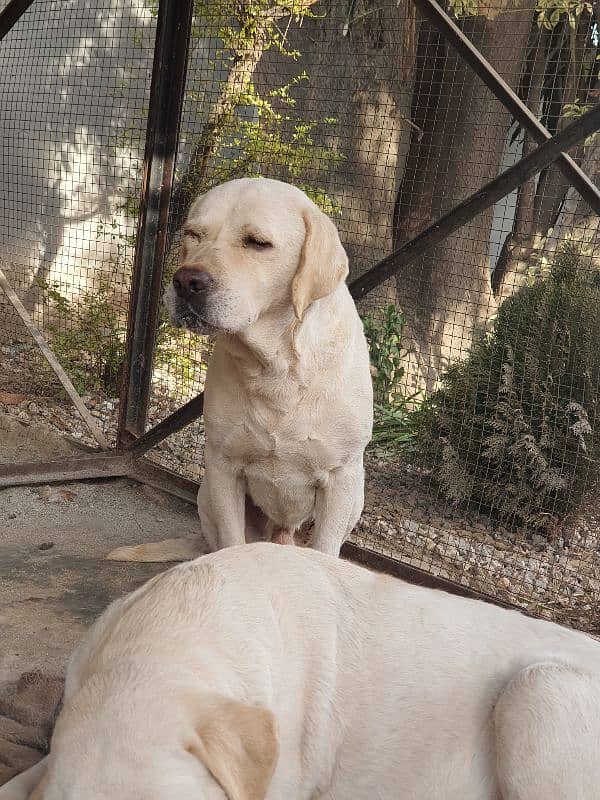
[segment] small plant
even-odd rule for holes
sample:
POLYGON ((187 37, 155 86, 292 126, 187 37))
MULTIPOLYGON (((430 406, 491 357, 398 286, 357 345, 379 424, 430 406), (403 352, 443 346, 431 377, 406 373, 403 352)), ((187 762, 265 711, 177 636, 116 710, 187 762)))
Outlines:
POLYGON ((388 304, 383 310, 380 316, 370 314, 363 316, 363 325, 369 348, 372 370, 374 393, 376 403, 390 405, 394 403, 397 396, 402 394, 401 381, 404 375, 403 359, 408 354, 408 350, 403 343, 405 320, 404 315, 396 309, 395 304, 388 304))
POLYGON ((235 97, 235 111, 222 127, 220 140, 214 144, 214 154, 208 163, 202 180, 195 176, 196 182, 189 187, 189 193, 194 196, 217 184, 240 177, 257 177, 277 171, 283 179, 296 184, 327 214, 334 216, 340 214, 340 208, 333 197, 321 187, 307 183, 302 177, 306 174, 313 175, 344 159, 341 154, 315 144, 313 136, 317 130, 323 131, 337 122, 334 118, 305 122, 294 113, 295 101, 290 92, 298 84, 309 79, 304 71, 288 84, 260 95, 252 83, 235 97))
MULTIPOLYGON (((134 237, 124 232, 115 219, 98 224, 97 239, 110 242, 115 254, 104 263, 104 274, 95 287, 87 290, 74 299, 69 298, 60 283, 38 279, 36 283, 43 293, 50 315, 47 327, 54 352, 70 376, 76 389, 81 393, 97 392, 113 397, 119 393, 125 356, 127 301, 126 293, 130 283, 133 264, 134 237)), ((162 308, 157 332, 154 359, 154 368, 165 368, 173 378, 173 382, 185 392, 201 382, 205 366, 199 353, 190 343, 190 334, 186 331, 173 329, 162 308)), ((40 388, 46 390, 52 380, 44 361, 37 378, 40 388)))
POLYGON ((164 310, 161 310, 160 318, 156 338, 154 356, 154 368, 167 372, 178 392, 186 395, 199 388, 203 385, 207 364, 213 348, 213 340, 207 341, 200 351, 195 335, 184 329, 177 329, 172 326, 164 310))
POLYGON ((600 399, 600 300, 597 275, 590 270, 589 260, 570 244, 559 251, 548 275, 533 286, 524 288, 501 306, 490 335, 476 343, 467 359, 452 366, 444 376, 441 388, 429 397, 416 418, 419 446, 436 482, 449 500, 490 513, 512 526, 550 534, 566 516, 576 511, 585 491, 598 477, 600 437, 598 406, 600 399))
POLYGON ((566 18, 571 29, 575 29, 578 20, 582 13, 593 14, 593 4, 584 0, 538 0, 536 5, 537 19, 538 26, 546 28, 548 30, 553 30, 559 22, 561 18, 566 18))
POLYGON ((70 300, 60 291, 60 284, 37 281, 53 308, 52 320, 48 326, 52 347, 57 357, 69 374, 76 389, 82 394, 91 391, 100 391, 114 397, 118 392, 124 356, 124 343, 126 330, 123 312, 115 301, 114 288, 104 279, 97 288, 85 292, 75 301, 70 300))
POLYGON ((450 5, 451 10, 453 11, 457 19, 473 16, 476 16, 479 12, 479 5, 478 0, 451 0, 450 5))
POLYGON ((420 393, 406 394, 403 380, 405 373, 403 363, 409 351, 404 342, 404 333, 405 319, 403 313, 397 310, 394 304, 388 304, 382 311, 381 316, 367 315, 363 316, 363 323, 370 354, 374 393, 374 422, 372 442, 381 449, 405 449, 413 443, 415 434, 413 422, 413 417, 420 393))
MULTIPOLYGON (((340 214, 339 204, 319 182, 318 175, 326 175, 331 165, 344 158, 334 147, 318 145, 317 138, 327 139, 327 133, 336 120, 330 117, 308 120, 296 111, 296 90, 311 80, 303 69, 286 81, 275 81, 268 89, 256 77, 257 67, 266 53, 274 51, 287 60, 296 62, 302 54, 290 45, 290 29, 301 25, 304 20, 318 18, 312 9, 316 0, 250 0, 240 3, 235 0, 195 0, 192 35, 192 49, 208 39, 215 43, 216 49, 208 71, 203 71, 185 98, 193 110, 197 105, 199 117, 207 115, 202 129, 189 144, 190 151, 185 168, 177 173, 176 201, 171 221, 175 229, 179 227, 193 199, 216 184, 244 176, 260 177, 266 174, 293 182, 301 188, 328 214, 340 214), (217 87, 214 78, 224 70, 226 75, 217 87)), ((158 4, 153 0, 145 0, 152 14, 156 16, 158 4)))

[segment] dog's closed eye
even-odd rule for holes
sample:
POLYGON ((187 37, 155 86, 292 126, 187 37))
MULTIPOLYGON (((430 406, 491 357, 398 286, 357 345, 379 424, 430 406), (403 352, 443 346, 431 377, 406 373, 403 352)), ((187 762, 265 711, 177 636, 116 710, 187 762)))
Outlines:
POLYGON ((252 234, 248 234, 243 238, 243 243, 244 247, 248 247, 253 248, 257 250, 265 250, 273 247, 271 242, 256 235, 252 234))
POLYGON ((186 227, 183 232, 185 236, 189 237, 197 241, 201 241, 203 237, 202 233, 195 229, 186 227))

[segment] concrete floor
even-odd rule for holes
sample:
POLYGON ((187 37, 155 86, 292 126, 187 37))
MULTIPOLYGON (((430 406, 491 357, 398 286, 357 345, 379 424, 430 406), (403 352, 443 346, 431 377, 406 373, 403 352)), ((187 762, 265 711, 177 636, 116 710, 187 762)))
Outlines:
MULTIPOLYGON (((195 536, 198 531, 197 513, 193 507, 158 491, 125 479, 80 482, 62 485, 0 489, 0 682, 14 679, 24 671, 39 668, 49 673, 62 674, 69 654, 83 631, 111 600, 131 590, 153 575, 165 569, 165 565, 134 564, 104 561, 105 554, 114 547, 179 536, 195 536)), ((70 446, 46 427, 23 427, 11 418, 0 416, 0 463, 60 458, 71 451, 70 446)))

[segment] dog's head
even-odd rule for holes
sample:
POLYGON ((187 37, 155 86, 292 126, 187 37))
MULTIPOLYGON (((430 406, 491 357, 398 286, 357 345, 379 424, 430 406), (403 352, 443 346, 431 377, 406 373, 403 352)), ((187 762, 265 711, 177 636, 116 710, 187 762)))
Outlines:
MULTIPOLYGON (((278 758, 278 742, 274 715, 266 709, 242 704, 216 695, 207 695, 199 699, 194 696, 185 703, 183 714, 162 713, 158 720, 153 713, 144 713, 134 699, 122 698, 118 709, 109 701, 101 707, 78 699, 60 715, 54 734, 46 774, 29 800, 184 800, 264 800, 278 758)), ((152 698, 148 698, 146 712, 153 707, 152 698)))
POLYGON ((334 291, 348 274, 348 260, 333 222, 300 190, 282 182, 266 179, 239 179, 218 186, 196 199, 185 222, 180 264, 165 295, 165 301, 173 324, 202 334, 222 330, 238 333, 244 331, 269 310, 293 306, 297 318, 301 320, 309 305, 334 291))

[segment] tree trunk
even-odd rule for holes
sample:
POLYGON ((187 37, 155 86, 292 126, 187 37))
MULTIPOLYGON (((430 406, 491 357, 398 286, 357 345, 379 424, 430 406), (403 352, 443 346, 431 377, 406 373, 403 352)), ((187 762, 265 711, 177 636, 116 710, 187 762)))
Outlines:
MULTIPOLYGON (((500 303, 526 283, 531 259, 537 243, 534 230, 535 218, 536 178, 532 178, 521 186, 518 193, 513 230, 506 238, 497 263, 492 274, 492 291, 500 303)), ((547 61, 547 52, 550 41, 550 33, 546 28, 538 29, 535 25, 531 31, 534 38, 527 85, 522 93, 527 97, 527 106, 538 119, 541 114, 542 94, 547 61)), ((538 145, 525 130, 523 143, 522 158, 530 154, 538 145)))
MULTIPOLYGON (((576 27, 572 29, 566 19, 561 23, 563 44, 555 61, 554 68, 562 64, 567 64, 566 74, 562 79, 557 75, 554 90, 555 96, 553 104, 555 109, 555 120, 550 122, 550 130, 552 134, 563 129, 570 121, 564 110, 577 101, 584 102, 587 94, 585 84, 585 68, 586 42, 591 34, 590 26, 591 20, 587 14, 581 14, 577 20, 576 27)), ((568 180, 554 163, 540 175, 535 199, 535 233, 538 240, 543 239, 554 224, 569 187, 568 180)), ((570 154, 577 159, 581 156, 581 148, 577 148, 570 154)))
MULTIPOLYGON (((549 232, 554 227, 568 191, 568 181, 555 164, 542 173, 536 186, 532 201, 531 190, 519 198, 513 233, 508 237, 492 279, 494 291, 500 302, 527 282, 528 276, 539 270, 542 257, 553 249, 552 241, 547 248, 545 242, 549 232)), ((530 97, 530 107, 536 115, 540 115, 541 90, 543 79, 553 84, 552 111, 548 123, 551 133, 562 129, 569 119, 564 110, 577 101, 584 104, 589 98, 592 87, 586 63, 591 60, 588 45, 591 34, 591 17, 583 14, 578 20, 575 28, 571 28, 566 21, 560 23, 561 29, 541 34, 546 37, 546 48, 537 50, 540 66, 533 69, 530 97), (566 74, 561 81, 557 73, 560 64, 567 64, 566 74)), ((581 156, 583 148, 577 147, 572 154, 581 156)), ((573 197, 568 205, 573 208, 573 197)), ((522 154, 527 155, 529 148, 522 154)))
MULTIPOLYGON (((600 218, 579 195, 575 189, 571 187, 552 231, 546 240, 543 252, 545 261, 551 262, 558 247, 565 242, 573 242, 580 246, 583 252, 590 257, 590 266, 596 269, 600 269, 600 218)), ((597 182, 600 177, 600 134, 596 133, 585 148, 585 153, 581 165, 583 169, 593 181, 597 182)))
POLYGON ((325 162, 301 178, 307 183, 323 187, 339 206, 340 214, 336 221, 350 258, 352 279, 391 252, 393 236, 393 208, 409 145, 413 124, 410 115, 415 65, 415 9, 411 0, 380 4, 374 0, 358 0, 353 4, 345 0, 325 0, 314 9, 319 19, 304 20, 302 27, 291 34, 291 44, 303 55, 291 65, 272 52, 259 65, 260 80, 268 86, 273 74, 284 80, 304 69, 310 79, 298 87, 296 110, 306 121, 333 118, 325 133, 316 133, 315 144, 329 149, 342 158, 325 162))
MULTIPOLYGON (((415 121, 424 131, 421 141, 414 132, 409 162, 398 198, 396 243, 400 244, 497 175, 500 167, 511 116, 459 56, 424 25, 420 37, 420 72, 413 104, 415 121), (431 75, 443 74, 438 90, 432 91, 431 75)), ((433 388, 440 373, 450 362, 466 355, 478 330, 484 327, 497 308, 491 286, 488 252, 493 213, 490 209, 449 237, 426 256, 398 275, 396 284, 399 299, 414 341, 418 369, 412 371, 410 378, 415 387, 433 388)), ((530 5, 523 1, 506 9, 502 0, 493 0, 478 16, 466 19, 462 27, 471 40, 508 84, 516 89, 525 59, 532 18, 530 5)))

